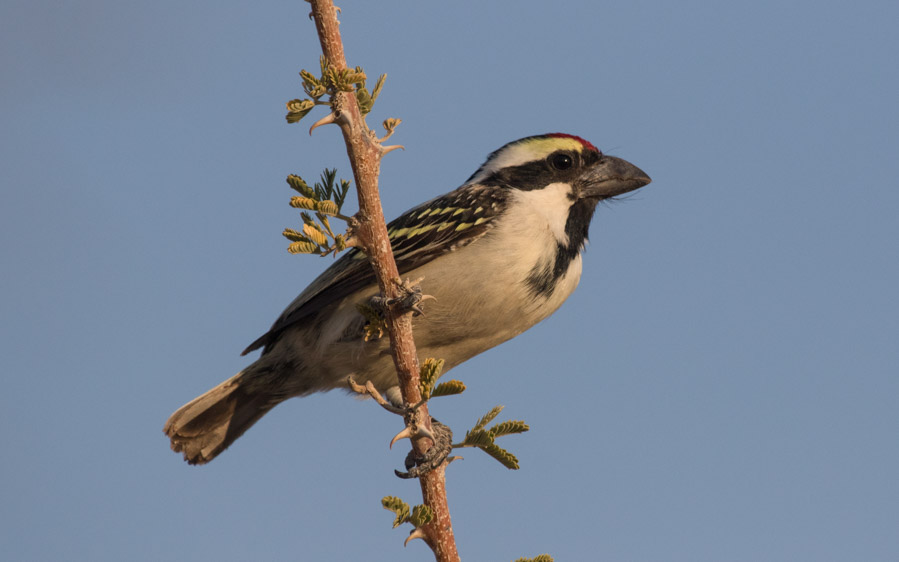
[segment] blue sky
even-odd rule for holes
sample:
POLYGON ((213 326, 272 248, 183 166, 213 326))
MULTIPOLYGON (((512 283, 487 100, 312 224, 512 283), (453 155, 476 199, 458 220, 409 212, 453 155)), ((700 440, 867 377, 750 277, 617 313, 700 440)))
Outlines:
MULTIPOLYGON (((474 450, 448 469, 450 503, 460 550, 465 560, 506 560, 547 552, 562 560, 757 561, 896 560, 899 556, 899 298, 899 189, 899 82, 896 2, 643 2, 341 2, 348 61, 389 79, 369 122, 403 118, 394 139, 407 147, 384 160, 381 182, 388 217, 459 185, 498 147, 521 136, 558 131, 576 134, 648 171, 654 182, 627 200, 602 207, 595 218, 580 288, 559 312, 530 332, 453 370, 470 388, 463 396, 433 403, 434 414, 461 434, 494 404, 505 404, 504 419, 525 419, 533 430, 504 442, 522 461, 514 473, 474 450)), ((0 557, 11 560, 427 560, 430 555, 420 541, 401 548, 407 530, 393 530, 379 499, 392 494, 416 503, 418 486, 392 476, 406 452, 386 448, 401 421, 338 392, 283 403, 209 466, 189 467, 170 451, 161 427, 172 410, 245 366, 239 354, 329 262, 287 255, 281 229, 296 222, 284 177, 291 172, 314 178, 327 165, 350 175, 338 129, 285 125, 283 102, 302 94, 297 71, 318 66, 318 44, 305 2, 42 2, 7 0, 0 8, 0 234, 3 391, 0 395, 0 557)))

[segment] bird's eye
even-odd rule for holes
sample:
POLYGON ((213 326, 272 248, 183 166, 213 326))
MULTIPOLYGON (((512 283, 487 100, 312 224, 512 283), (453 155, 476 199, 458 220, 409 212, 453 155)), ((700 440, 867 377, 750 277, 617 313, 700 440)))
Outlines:
POLYGON ((567 170, 573 166, 573 160, 571 156, 565 153, 558 153, 550 156, 550 162, 553 168, 557 170, 567 170))

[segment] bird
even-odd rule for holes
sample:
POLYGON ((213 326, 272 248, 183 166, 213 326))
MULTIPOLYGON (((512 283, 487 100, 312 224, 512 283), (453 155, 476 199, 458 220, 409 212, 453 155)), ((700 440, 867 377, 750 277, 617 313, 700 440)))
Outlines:
MULTIPOLYGON (((426 302, 426 314, 413 316, 413 333, 419 356, 444 359, 444 372, 528 330, 555 312, 577 287, 582 273, 582 257, 596 205, 647 185, 651 180, 645 172, 623 159, 607 155, 581 137, 561 132, 525 137, 500 147, 457 189, 412 208, 388 224, 388 233, 400 275, 419 280, 421 292, 435 298, 426 302)), ((182 453, 188 464, 204 464, 216 457, 273 407, 287 399, 346 387, 349 375, 362 385, 369 381, 395 403, 401 403, 388 338, 363 338, 367 320, 356 307, 378 296, 379 290, 371 267, 362 249, 353 246, 304 289, 265 333, 244 349, 242 356, 262 348, 260 357, 240 372, 175 411, 163 427, 174 451, 182 453)))

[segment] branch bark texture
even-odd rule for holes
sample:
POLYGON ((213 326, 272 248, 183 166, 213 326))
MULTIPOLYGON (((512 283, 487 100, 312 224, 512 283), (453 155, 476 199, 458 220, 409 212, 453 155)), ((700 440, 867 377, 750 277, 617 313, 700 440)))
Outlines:
MULTIPOLYGON (((382 295, 388 298, 400 297, 400 292, 397 283, 400 277, 392 252, 378 190, 380 162, 384 152, 374 133, 367 127, 353 92, 339 92, 332 97, 332 113, 343 134, 357 189, 359 204, 358 222, 354 234, 360 245, 364 249, 375 272, 382 295)), ((419 478, 425 503, 434 511, 434 520, 421 528, 425 540, 432 549, 438 562, 454 562, 459 561, 446 497, 444 464, 419 478)), ((386 318, 393 356, 404 401, 407 405, 418 403, 421 399, 419 387, 419 362, 413 337, 410 314, 397 314, 388 308, 386 318)), ((312 13, 323 52, 329 63, 339 71, 347 67, 335 8, 331 0, 311 0, 312 13)), ((430 418, 426 403, 416 411, 416 424, 430 429, 430 418)), ((427 437, 421 437, 411 443, 418 454, 423 454, 433 445, 427 437)))

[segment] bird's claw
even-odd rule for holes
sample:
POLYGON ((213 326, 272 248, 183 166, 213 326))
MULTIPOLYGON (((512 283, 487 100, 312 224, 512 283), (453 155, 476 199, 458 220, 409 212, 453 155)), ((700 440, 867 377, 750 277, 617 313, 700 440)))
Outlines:
POLYGON ((378 295, 372 297, 369 301, 369 305, 383 316, 388 308, 397 307, 402 315, 411 312, 414 316, 425 315, 424 311, 421 306, 421 303, 427 300, 436 300, 435 296, 422 294, 422 289, 418 284, 424 279, 422 278, 412 281, 408 279, 404 281, 395 281, 401 292, 400 296, 393 298, 388 298, 378 295))
POLYGON ((413 316, 424 315, 424 311, 420 306, 423 301, 431 299, 436 300, 435 296, 422 294, 422 290, 419 284, 425 278, 420 278, 414 281, 407 278, 406 281, 394 280, 401 293, 399 297, 387 299, 383 299, 385 306, 398 307, 402 313, 412 312, 413 316))
POLYGON ((419 457, 414 450, 409 453, 405 460, 405 467, 408 472, 394 471, 399 478, 406 479, 417 478, 438 467, 446 460, 452 450, 452 432, 450 428, 431 417, 433 446, 423 456, 419 457))

